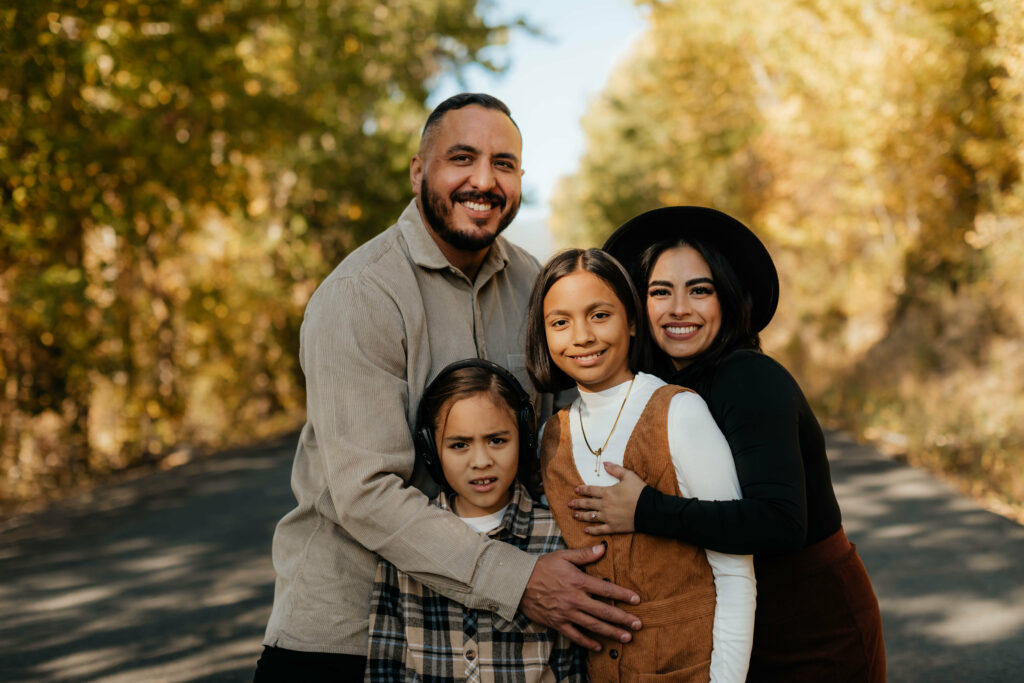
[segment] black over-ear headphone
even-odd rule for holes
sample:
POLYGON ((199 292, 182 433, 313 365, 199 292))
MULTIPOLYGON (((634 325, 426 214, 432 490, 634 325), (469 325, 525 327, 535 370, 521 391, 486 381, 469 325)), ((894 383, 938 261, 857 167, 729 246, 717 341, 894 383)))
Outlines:
POLYGON ((477 358, 472 358, 448 364, 428 385, 424 391, 418 407, 414 435, 414 442, 416 457, 422 459, 433 479, 444 489, 450 491, 450 487, 445 479, 436 445, 434 428, 426 414, 427 398, 433 394, 442 380, 452 372, 469 367, 478 367, 490 371, 515 394, 519 402, 519 407, 516 413, 516 424, 519 442, 519 471, 522 472, 529 458, 536 458, 536 433, 535 412, 529 396, 515 376, 503 367, 491 361, 477 358))

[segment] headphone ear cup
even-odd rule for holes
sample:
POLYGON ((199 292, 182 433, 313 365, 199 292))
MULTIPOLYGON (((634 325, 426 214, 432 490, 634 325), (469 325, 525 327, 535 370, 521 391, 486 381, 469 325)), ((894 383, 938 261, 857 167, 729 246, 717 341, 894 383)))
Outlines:
POLYGON ((527 395, 525 396, 523 405, 519 413, 519 422, 518 426, 520 438, 523 443, 521 452, 530 456, 534 456, 536 449, 536 437, 537 431, 536 426, 535 411, 527 395))
POLYGON ((422 427, 414 433, 414 443, 417 457, 421 458, 427 468, 428 472, 437 484, 444 487, 446 482, 437 452, 432 428, 427 427, 422 427))

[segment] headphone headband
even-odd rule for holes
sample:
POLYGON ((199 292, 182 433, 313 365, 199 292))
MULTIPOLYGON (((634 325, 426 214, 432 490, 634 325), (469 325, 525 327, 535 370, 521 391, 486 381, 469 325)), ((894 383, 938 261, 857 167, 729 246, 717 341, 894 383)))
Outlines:
POLYGON ((536 445, 535 414, 529 395, 515 376, 505 368, 489 360, 477 358, 472 358, 454 362, 443 368, 424 390, 417 410, 414 437, 416 457, 422 459, 433 479, 444 489, 450 491, 450 487, 444 476, 435 440, 434 428, 426 414, 427 398, 437 391, 439 384, 452 373, 465 368, 475 367, 484 369, 497 376, 516 396, 519 402, 519 407, 516 411, 516 422, 519 444, 519 467, 521 472, 526 458, 534 458, 536 445))

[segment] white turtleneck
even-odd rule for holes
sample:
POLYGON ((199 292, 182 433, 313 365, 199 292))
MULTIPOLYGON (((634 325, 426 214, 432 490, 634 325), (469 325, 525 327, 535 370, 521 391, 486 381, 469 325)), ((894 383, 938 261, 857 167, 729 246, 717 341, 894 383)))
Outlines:
MULTIPOLYGON (((742 498, 733 459, 728 444, 700 396, 689 391, 673 396, 668 413, 668 436, 671 460, 674 464, 681 496, 705 500, 729 500, 742 498)), ((651 375, 638 373, 631 389, 628 381, 600 392, 580 391, 580 397, 571 404, 569 418, 575 465, 584 482, 589 485, 609 486, 618 482, 600 466, 595 473, 596 458, 586 446, 580 426, 581 413, 587 440, 594 451, 608 440, 600 461, 621 465, 628 440, 650 398, 665 382, 651 375), (622 411, 618 423, 611 432, 621 405, 622 411), (630 394, 623 407, 627 390, 630 394)), ((727 554, 705 550, 714 577, 717 599, 713 631, 714 646, 711 667, 711 683, 743 682, 746 676, 752 643, 756 591, 752 556, 727 554)))

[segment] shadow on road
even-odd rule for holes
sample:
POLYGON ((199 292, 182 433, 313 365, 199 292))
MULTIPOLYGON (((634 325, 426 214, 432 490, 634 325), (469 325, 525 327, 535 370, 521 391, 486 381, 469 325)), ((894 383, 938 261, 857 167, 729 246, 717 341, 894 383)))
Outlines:
MULTIPOLYGON (((250 681, 272 599, 270 545, 274 524, 295 503, 287 486, 295 435, 261 447, 220 454, 168 472, 152 473, 98 489, 90 497, 67 501, 44 512, 8 519, 0 533, 0 681, 250 681)), ((1024 527, 979 508, 927 474, 888 459, 840 434, 828 434, 833 473, 847 531, 866 563, 882 605, 890 681, 966 682, 1019 680, 1024 666, 1024 527)))
POLYGON ((1024 664, 1024 527, 980 508, 925 472, 894 461, 839 434, 829 434, 829 453, 847 533, 858 547, 871 576, 882 607, 890 681, 1019 681, 1024 664))
POLYGON ((0 680, 250 681, 273 596, 270 542, 276 521, 295 504, 288 485, 295 435, 245 452, 228 452, 166 472, 158 472, 98 489, 87 498, 67 501, 45 512, 8 520, 0 537, 0 602, 5 616, 0 625, 0 680))

